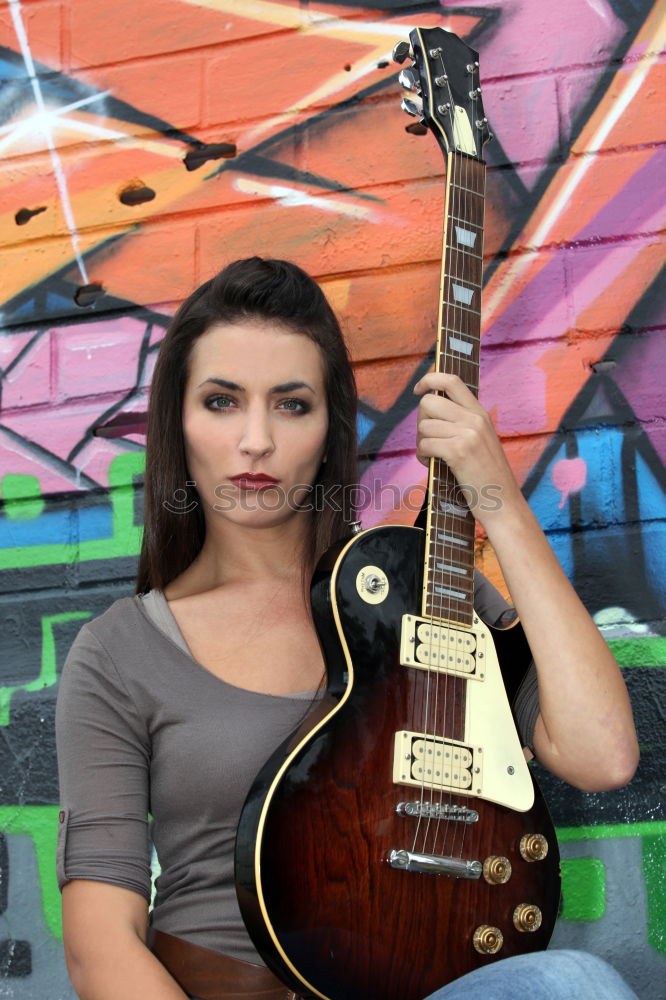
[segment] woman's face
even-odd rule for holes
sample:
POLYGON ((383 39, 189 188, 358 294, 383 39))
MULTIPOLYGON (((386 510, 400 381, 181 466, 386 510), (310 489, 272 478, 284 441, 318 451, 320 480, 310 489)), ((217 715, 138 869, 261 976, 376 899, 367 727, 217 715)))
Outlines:
POLYGON ((212 327, 195 341, 191 350, 183 404, 183 428, 189 473, 197 488, 207 517, 217 515, 240 524, 262 526, 277 525, 294 516, 300 504, 307 504, 308 488, 314 481, 324 456, 328 419, 324 365, 319 347, 310 338, 266 321, 249 319, 212 327))

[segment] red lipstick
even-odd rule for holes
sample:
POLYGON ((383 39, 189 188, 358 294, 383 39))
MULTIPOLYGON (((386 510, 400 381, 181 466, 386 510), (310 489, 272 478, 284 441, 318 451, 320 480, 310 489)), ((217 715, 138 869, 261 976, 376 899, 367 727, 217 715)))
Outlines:
POLYGON ((257 491, 269 488, 278 485, 279 481, 273 477, 263 474, 242 473, 236 476, 230 477, 230 481, 241 490, 246 490, 257 491))

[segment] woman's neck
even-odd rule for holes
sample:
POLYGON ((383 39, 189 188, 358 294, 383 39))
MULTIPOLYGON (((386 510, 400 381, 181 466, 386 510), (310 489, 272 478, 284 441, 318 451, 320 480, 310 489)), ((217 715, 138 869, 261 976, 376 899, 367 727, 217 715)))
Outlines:
POLYGON ((298 517, 274 528, 259 529, 225 523, 208 525, 203 547, 191 566, 166 588, 168 598, 173 599, 216 589, 223 586, 244 584, 255 587, 263 584, 274 587, 278 583, 301 586, 304 577, 306 554, 308 550, 307 519, 298 517))

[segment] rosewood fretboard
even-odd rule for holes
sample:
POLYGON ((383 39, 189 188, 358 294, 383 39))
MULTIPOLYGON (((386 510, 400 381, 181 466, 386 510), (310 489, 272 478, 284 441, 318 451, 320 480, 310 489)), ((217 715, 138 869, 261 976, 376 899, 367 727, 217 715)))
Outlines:
MULTIPOLYGON (((447 156, 446 191, 440 303, 435 363, 436 370, 456 374, 478 396, 479 374, 480 317, 483 252, 483 232, 485 185, 485 163, 465 154, 449 152, 447 156)), ((451 621, 467 627, 471 626, 473 611, 474 521, 461 488, 443 460, 433 459, 431 465, 428 487, 428 512, 422 612, 424 616, 451 621)))

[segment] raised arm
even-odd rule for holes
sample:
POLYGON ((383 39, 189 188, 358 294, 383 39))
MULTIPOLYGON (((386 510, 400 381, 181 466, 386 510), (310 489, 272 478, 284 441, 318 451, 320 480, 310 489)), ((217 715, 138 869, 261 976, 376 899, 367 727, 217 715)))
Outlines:
POLYGON ((532 650, 538 677, 540 709, 534 739, 537 758, 552 772, 584 791, 599 791, 621 786, 631 779, 638 762, 638 748, 630 703, 622 675, 612 654, 568 580, 516 482, 490 418, 474 396, 457 376, 431 372, 418 381, 414 391, 421 396, 417 434, 417 456, 426 463, 432 457, 441 458, 449 465, 461 487, 468 487, 472 513, 482 524, 493 547, 532 650), (498 504, 480 504, 490 486, 498 504))

